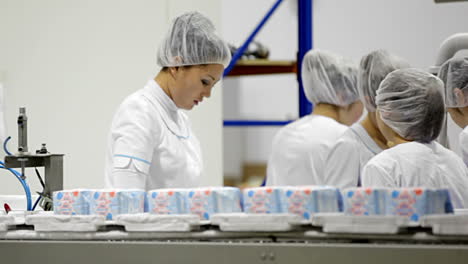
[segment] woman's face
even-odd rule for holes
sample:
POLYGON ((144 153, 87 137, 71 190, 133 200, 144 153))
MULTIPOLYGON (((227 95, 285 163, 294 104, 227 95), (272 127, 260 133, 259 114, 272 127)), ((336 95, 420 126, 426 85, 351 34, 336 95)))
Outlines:
POLYGON ((196 105, 202 102, 204 98, 209 98, 213 87, 220 79, 222 76, 224 68, 222 64, 210 64, 206 65, 187 67, 170 68, 171 73, 174 78, 174 82, 170 90, 172 98, 177 107, 182 109, 191 110, 196 105))

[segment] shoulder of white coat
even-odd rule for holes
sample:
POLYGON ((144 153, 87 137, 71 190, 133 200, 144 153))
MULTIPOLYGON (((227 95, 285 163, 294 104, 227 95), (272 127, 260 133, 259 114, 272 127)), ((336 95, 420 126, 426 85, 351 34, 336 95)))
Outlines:
POLYGON ((352 139, 350 138, 353 136, 346 133, 350 131, 349 127, 344 125, 337 122, 331 122, 323 129, 327 129, 323 132, 325 133, 332 144, 335 144, 335 142, 340 141, 341 144, 345 144, 346 146, 350 146, 350 144, 354 146, 355 146, 352 139))
POLYGON ((354 159, 359 159, 359 155, 357 155, 359 152, 359 145, 357 141, 353 136, 352 134, 348 133, 350 131, 347 131, 340 136, 336 142, 334 142, 328 154, 327 160, 336 160, 337 158, 342 159, 344 156, 347 160, 354 159))
POLYGON ((401 157, 403 155, 402 154, 426 152, 427 151, 427 147, 425 147, 423 143, 416 142, 411 142, 403 143, 382 151, 381 153, 384 153, 384 155, 395 158, 401 157))
POLYGON ((119 126, 123 123, 138 123, 146 125, 154 129, 158 127, 157 124, 161 124, 161 116, 160 109, 143 94, 142 89, 125 98, 120 105, 117 110, 114 116, 113 122, 113 126, 119 126))
POLYGON ((334 141, 338 139, 340 137, 347 131, 348 131, 349 127, 340 123, 333 119, 328 117, 317 115, 312 117, 314 117, 314 126, 321 130, 323 134, 323 136, 329 140, 333 140, 334 141))
POLYGON ((281 131, 288 131, 295 130, 310 126, 310 124, 314 122, 313 118, 312 117, 308 115, 309 116, 304 116, 282 127, 281 131))
POLYGON ((349 130, 349 127, 340 123, 336 122, 338 130, 338 131, 342 134, 349 130))
POLYGON ((338 122, 338 121, 332 118, 328 117, 323 117, 322 119, 323 121, 321 122, 325 123, 332 128, 342 133, 346 131, 350 127, 348 126, 343 124, 338 122))
POLYGON ((309 144, 315 141, 315 137, 313 135, 313 131, 322 129, 320 125, 316 123, 316 120, 312 116, 308 115, 303 117, 280 128, 273 138, 272 144, 273 148, 279 147, 283 149, 294 148, 294 149, 299 146, 304 146, 304 144, 309 144))
POLYGON ((370 159, 365 166, 364 169, 367 167, 381 168, 385 170, 394 170, 398 165, 398 156, 395 151, 394 148, 392 148, 384 150, 370 159))
POLYGON ((347 148, 358 148, 360 139, 350 128, 346 128, 346 129, 337 140, 335 144, 334 143, 334 147, 347 148))
POLYGON ((300 126, 303 122, 303 118, 296 120, 280 128, 276 133, 273 138, 273 144, 279 143, 285 140, 286 140, 298 130, 298 126, 300 126))
POLYGON ((386 149, 369 160, 367 164, 364 166, 362 176, 362 183, 363 187, 378 187, 391 186, 395 182, 395 178, 399 175, 394 175, 398 169, 398 162, 386 153, 386 149))
POLYGON ((453 151, 444 147, 444 146, 437 142, 435 142, 438 152, 447 157, 447 159, 451 161, 452 162, 456 162, 460 164, 464 164, 463 159, 459 156, 453 151))

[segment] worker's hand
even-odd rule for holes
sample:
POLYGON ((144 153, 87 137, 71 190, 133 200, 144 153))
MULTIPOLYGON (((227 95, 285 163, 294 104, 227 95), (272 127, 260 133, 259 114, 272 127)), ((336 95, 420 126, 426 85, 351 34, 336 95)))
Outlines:
POLYGON ((448 108, 447 110, 454 121, 454 122, 463 129, 468 125, 468 106, 464 107, 458 108, 448 108))

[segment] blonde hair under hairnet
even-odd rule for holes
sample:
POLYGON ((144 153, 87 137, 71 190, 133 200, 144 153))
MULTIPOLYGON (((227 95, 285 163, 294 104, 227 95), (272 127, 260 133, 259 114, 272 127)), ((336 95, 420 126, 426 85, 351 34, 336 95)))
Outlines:
POLYGON ((311 50, 304 56, 302 64, 302 78, 305 95, 309 101, 315 104, 320 103, 326 103, 341 106, 346 106, 358 100, 357 85, 357 66, 350 61, 340 56, 327 51, 315 50, 311 50))
POLYGON ((380 84, 388 74, 397 69, 409 68, 410 67, 409 63, 385 50, 376 50, 364 56, 360 61, 358 81, 358 90, 361 100, 368 112, 375 112, 376 108, 375 98, 377 89, 378 89, 380 84))
POLYGON ((179 16, 174 19, 159 48, 157 56, 157 62, 160 67, 172 67, 207 64, 221 64, 226 68, 231 60, 231 54, 227 45, 216 33, 213 23, 206 17, 198 12, 188 12, 179 16))
POLYGON ((446 106, 451 108, 460 107, 464 107, 468 106, 468 57, 464 57, 460 58, 453 58, 444 63, 441 68, 438 75, 441 80, 445 83, 445 102, 446 106))
POLYGON ((444 98, 442 93, 443 83, 440 79, 433 75, 418 69, 400 69, 392 72, 382 81, 376 95, 376 102, 378 111, 383 122, 402 137, 406 139, 426 143, 428 143, 437 138, 440 133, 445 114, 444 98))

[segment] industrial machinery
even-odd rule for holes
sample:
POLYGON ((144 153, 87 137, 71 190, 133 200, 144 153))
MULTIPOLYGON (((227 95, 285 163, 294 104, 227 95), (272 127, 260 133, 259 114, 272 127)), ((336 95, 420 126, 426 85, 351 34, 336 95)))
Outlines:
POLYGON ((16 153, 6 155, 4 162, 6 168, 21 168, 21 177, 24 181, 26 177, 26 168, 31 168, 44 167, 44 173, 45 171, 43 186, 44 190, 38 193, 45 199, 41 206, 46 210, 52 210, 51 196, 53 191, 62 190, 63 188, 63 158, 64 154, 50 154, 48 151, 44 142, 41 148, 34 153, 29 153, 27 127, 28 120, 25 107, 21 107, 19 110, 18 122, 18 148, 16 153))

